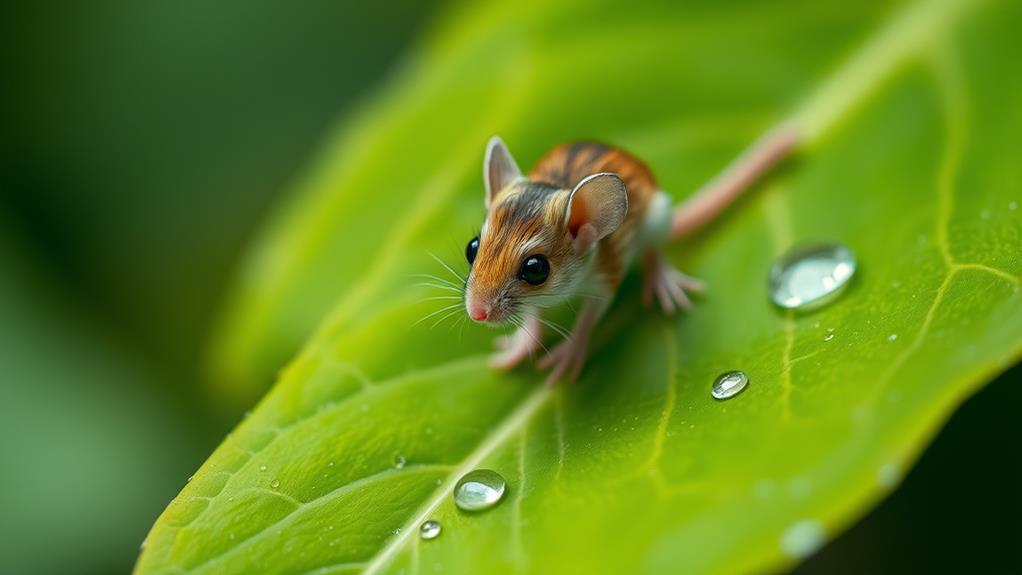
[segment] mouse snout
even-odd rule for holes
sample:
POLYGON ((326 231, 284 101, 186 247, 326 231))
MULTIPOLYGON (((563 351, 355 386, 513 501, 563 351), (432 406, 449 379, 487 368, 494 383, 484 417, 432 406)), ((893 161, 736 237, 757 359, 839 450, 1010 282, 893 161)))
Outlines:
POLYGON ((471 319, 478 322, 485 322, 490 318, 492 311, 492 306, 473 299, 467 302, 466 305, 468 313, 471 319))

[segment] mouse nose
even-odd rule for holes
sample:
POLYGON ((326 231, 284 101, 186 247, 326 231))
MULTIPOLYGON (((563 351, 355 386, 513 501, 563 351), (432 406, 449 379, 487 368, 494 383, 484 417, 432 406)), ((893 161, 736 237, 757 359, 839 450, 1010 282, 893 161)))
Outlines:
POLYGON ((470 317, 475 321, 485 321, 489 318, 491 310, 491 306, 480 304, 479 302, 471 301, 468 306, 468 312, 470 317))

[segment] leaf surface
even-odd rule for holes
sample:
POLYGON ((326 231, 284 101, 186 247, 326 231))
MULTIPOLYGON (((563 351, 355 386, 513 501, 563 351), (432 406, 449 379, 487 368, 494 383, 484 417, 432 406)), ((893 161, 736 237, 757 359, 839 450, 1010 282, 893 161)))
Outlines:
POLYGON ((599 11, 552 4, 477 6, 450 19, 407 72, 333 143, 257 254, 220 347, 223 371, 253 384, 326 317, 253 414, 221 445, 157 522, 138 565, 139 573, 279 573, 740 572, 784 567, 807 555, 892 489, 949 413, 978 386, 1017 360, 1022 349, 1022 167, 1016 157, 1022 143, 1022 77, 1004 73, 1022 20, 1022 6, 1012 3, 932 2, 875 11, 841 13, 814 4, 757 7, 744 15, 708 6, 628 10, 608 22, 599 11), (663 186, 679 199, 698 187, 761 132, 787 119, 806 135, 800 154, 701 235, 669 250, 673 263, 708 282, 711 291, 687 317, 664 318, 638 305, 638 278, 629 278, 595 338, 590 361, 578 385, 549 388, 531 368, 500 375, 485 368, 492 332, 471 326, 433 329, 417 320, 438 307, 410 276, 438 272, 426 249, 455 259, 482 216, 479 165, 486 137, 500 132, 524 165, 553 143, 586 134, 621 144, 649 161, 663 186), (782 312, 770 306, 763 282, 771 262, 794 242, 839 240, 855 250, 861 271, 840 301, 809 316, 782 312), (450 493, 460 475, 482 466, 505 476, 510 490, 498 508, 478 515, 456 511, 450 493), (750 387, 734 400, 715 402, 708 392, 715 375, 735 368, 749 373, 750 387), (444 525, 439 539, 420 541, 415 530, 428 517, 444 525))

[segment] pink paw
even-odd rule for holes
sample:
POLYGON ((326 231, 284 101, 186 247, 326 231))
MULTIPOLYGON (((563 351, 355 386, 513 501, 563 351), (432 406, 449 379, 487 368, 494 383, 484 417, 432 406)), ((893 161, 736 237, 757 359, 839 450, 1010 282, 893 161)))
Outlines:
POLYGON ((549 386, 562 379, 571 382, 575 381, 578 377, 585 362, 587 354, 587 346, 586 342, 573 339, 568 339, 559 344, 537 363, 540 369, 552 369, 546 381, 549 386))
POLYGON ((671 315, 679 308, 687 311, 691 309, 692 303, 686 292, 701 293, 705 290, 704 284, 699 280, 686 275, 675 269, 658 254, 651 254, 646 257, 644 279, 643 300, 646 305, 651 305, 655 297, 665 314, 671 315))

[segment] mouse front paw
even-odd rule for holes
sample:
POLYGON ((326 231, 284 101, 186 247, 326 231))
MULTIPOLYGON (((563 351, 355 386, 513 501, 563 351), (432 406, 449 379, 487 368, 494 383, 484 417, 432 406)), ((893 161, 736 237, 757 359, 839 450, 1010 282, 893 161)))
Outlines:
POLYGON ((560 343, 542 359, 538 363, 539 369, 552 369, 546 381, 549 386, 563 379, 571 383, 578 378, 587 357, 587 346, 586 342, 570 338, 560 343))
POLYGON ((691 310, 692 304, 687 292, 696 293, 702 293, 705 287, 702 281, 682 273, 669 264, 659 253, 651 252, 645 257, 644 268, 644 277, 643 300, 646 305, 651 305, 655 298, 665 314, 671 315, 680 308, 686 311, 691 310))
POLYGON ((512 335, 500 337, 495 341, 495 345, 499 351, 491 355, 489 360, 491 367, 503 370, 510 370, 529 357, 542 347, 540 335, 524 328, 520 327, 512 335))

